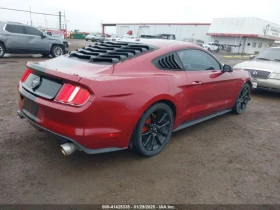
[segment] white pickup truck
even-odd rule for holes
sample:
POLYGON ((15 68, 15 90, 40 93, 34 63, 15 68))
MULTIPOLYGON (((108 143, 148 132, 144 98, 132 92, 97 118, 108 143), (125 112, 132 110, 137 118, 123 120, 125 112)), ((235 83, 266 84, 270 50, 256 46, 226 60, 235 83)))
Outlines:
POLYGON ((219 47, 216 45, 214 44, 216 43, 211 42, 203 44, 203 48, 211 52, 215 51, 213 52, 219 52, 219 47))

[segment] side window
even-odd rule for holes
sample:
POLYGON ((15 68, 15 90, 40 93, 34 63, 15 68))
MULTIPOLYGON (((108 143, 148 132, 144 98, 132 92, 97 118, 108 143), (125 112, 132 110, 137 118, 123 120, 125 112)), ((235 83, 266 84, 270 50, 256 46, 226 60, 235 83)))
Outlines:
POLYGON ((7 24, 5 30, 11 33, 24 34, 25 34, 24 27, 19 25, 17 25, 7 24))
POLYGON ((26 34, 30 35, 41 36, 42 34, 42 32, 32 27, 25 26, 26 32, 26 34))
POLYGON ((189 50, 185 50, 179 51, 177 53, 184 66, 185 70, 193 71, 200 70, 219 70, 221 69, 221 65, 220 64, 217 60, 207 53, 200 50, 190 49, 189 50))

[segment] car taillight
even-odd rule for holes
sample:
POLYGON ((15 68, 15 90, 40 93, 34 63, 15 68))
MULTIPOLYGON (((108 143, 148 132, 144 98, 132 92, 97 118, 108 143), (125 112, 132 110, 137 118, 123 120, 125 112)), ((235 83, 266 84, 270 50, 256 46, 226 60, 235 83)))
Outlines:
POLYGON ((80 106, 87 102, 90 96, 90 94, 88 90, 80 86, 78 86, 70 84, 64 84, 57 95, 55 99, 56 102, 67 104, 75 106, 80 106))
POLYGON ((31 69, 27 69, 23 75, 21 79, 21 82, 24 82, 30 74, 31 72, 32 74, 32 70, 31 69))

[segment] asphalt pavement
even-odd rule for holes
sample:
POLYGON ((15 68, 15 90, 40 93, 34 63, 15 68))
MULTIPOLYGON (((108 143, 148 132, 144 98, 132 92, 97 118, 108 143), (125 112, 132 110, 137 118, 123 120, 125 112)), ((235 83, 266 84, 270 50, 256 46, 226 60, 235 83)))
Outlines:
MULTIPOLYGON (((21 120, 17 115, 19 94, 16 86, 26 68, 25 63, 29 60, 37 61, 45 59, 39 56, 15 56, 11 55, 6 58, 0 59, 0 173, 0 204, 102 204, 106 203, 133 204, 158 204, 162 203, 195 204, 280 204, 280 107, 280 94, 262 91, 254 91, 247 110, 244 114, 238 116, 230 113, 193 126, 173 134, 171 141, 162 153, 152 158, 144 158, 130 152, 126 151, 96 155, 87 155, 81 152, 77 152, 66 158, 61 153, 57 140, 48 134, 35 130, 25 119, 21 120)), ((233 65, 243 60, 224 58, 216 54, 225 64, 233 65)))

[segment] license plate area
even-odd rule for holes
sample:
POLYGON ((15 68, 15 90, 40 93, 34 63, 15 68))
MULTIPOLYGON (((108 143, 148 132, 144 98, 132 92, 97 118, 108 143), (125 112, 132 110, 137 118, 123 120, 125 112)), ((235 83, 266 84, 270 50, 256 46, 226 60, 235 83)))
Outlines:
POLYGON ((23 110, 28 113, 34 116, 35 117, 37 117, 38 111, 38 106, 35 102, 30 100, 31 99, 25 98, 24 97, 23 106, 23 110))
POLYGON ((258 84, 257 86, 257 82, 252 82, 252 86, 254 89, 257 88, 258 84))
POLYGON ((62 86, 62 82, 43 76, 39 76, 34 74, 30 74, 24 83, 22 83, 23 88, 34 95, 40 96, 40 97, 52 100, 56 95, 62 86), (32 86, 34 82, 36 79, 40 79, 38 80, 40 81, 38 85, 34 87, 32 86))

